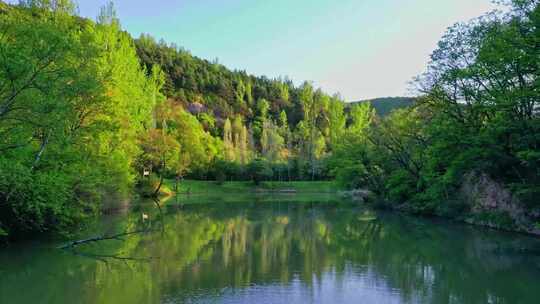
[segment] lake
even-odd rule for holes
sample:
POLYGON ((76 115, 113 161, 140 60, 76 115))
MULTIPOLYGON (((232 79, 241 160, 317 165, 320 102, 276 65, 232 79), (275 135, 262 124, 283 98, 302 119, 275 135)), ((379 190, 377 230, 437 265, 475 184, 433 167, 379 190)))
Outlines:
POLYGON ((500 232, 440 220, 424 219, 377 211, 330 196, 302 198, 293 195, 275 196, 254 195, 230 199, 197 196, 168 200, 159 210, 153 202, 142 202, 127 210, 104 216, 70 238, 83 239, 98 235, 113 235, 128 232, 138 232, 113 239, 84 244, 68 249, 57 249, 66 241, 50 239, 23 243, 0 248, 0 303, 100 303, 289 303, 540 303, 540 239, 517 234, 500 232))

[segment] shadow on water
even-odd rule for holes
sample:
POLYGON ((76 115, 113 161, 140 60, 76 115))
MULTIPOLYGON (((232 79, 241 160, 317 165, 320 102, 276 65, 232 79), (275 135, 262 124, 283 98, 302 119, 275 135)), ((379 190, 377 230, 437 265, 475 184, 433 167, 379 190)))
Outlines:
POLYGON ((457 303, 536 303, 540 296, 540 269, 540 240, 523 236, 477 229, 472 227, 372 211, 354 203, 340 201, 334 197, 239 195, 234 197, 188 196, 172 198, 162 202, 142 202, 134 206, 129 213, 105 218, 92 229, 80 235, 80 241, 100 235, 104 240, 80 243, 65 250, 57 249, 58 244, 23 245, 0 251, 0 303, 277 303, 285 301, 292 303, 457 303))

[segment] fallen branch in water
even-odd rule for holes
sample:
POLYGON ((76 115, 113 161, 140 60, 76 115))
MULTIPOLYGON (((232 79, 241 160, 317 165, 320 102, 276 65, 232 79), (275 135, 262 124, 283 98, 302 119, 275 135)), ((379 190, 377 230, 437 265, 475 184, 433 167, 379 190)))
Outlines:
POLYGON ((106 236, 99 236, 81 240, 73 241, 57 248, 60 249, 64 249, 73 248, 80 245, 95 242, 107 240, 118 240, 123 241, 122 237, 128 236, 130 235, 146 233, 151 231, 153 230, 141 230, 139 231, 127 232, 114 235, 106 236))
POLYGON ((131 261, 138 262, 149 262, 156 259, 159 259, 159 257, 125 257, 117 255, 109 255, 93 254, 80 252, 73 249, 69 251, 76 255, 80 256, 97 260, 106 263, 108 262, 108 259, 124 261, 125 262, 131 261))

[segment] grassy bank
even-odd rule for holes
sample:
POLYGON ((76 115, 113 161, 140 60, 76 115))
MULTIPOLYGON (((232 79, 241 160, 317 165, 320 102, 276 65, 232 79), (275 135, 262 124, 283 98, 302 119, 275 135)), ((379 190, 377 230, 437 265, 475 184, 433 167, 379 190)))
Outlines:
MULTIPOLYGON (((255 186, 252 182, 239 182, 235 181, 220 183, 212 181, 205 181, 185 180, 179 184, 178 194, 236 194, 247 193, 270 192, 283 192, 304 194, 325 193, 335 193, 340 189, 334 181, 323 181, 307 182, 303 181, 285 182, 262 182, 259 186, 255 186)), ((169 189, 174 189, 174 180, 167 180, 165 186, 169 189)))
MULTIPOLYGON (((179 203, 186 204, 194 204, 218 202, 233 203, 249 200, 254 203, 271 202, 330 202, 341 199, 336 193, 340 190, 336 183, 331 181, 318 182, 266 182, 256 186, 251 182, 230 182, 220 183, 212 181, 201 181, 187 180, 180 183, 178 196, 173 195, 167 198, 167 201, 171 200, 175 200, 179 203)), ((167 180, 165 186, 170 189, 174 189, 174 180, 167 180)))

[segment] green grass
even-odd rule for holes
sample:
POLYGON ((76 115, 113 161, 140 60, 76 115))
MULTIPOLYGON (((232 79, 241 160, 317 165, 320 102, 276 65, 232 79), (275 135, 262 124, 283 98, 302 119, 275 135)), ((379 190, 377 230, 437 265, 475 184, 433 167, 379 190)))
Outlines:
POLYGON ((330 193, 300 193, 292 194, 270 193, 264 193, 246 192, 248 193, 230 194, 203 194, 205 193, 187 195, 183 194, 176 196, 172 196, 162 199, 162 205, 179 203, 184 205, 197 204, 220 203, 229 203, 231 204, 244 202, 261 203, 277 202, 282 203, 290 202, 299 203, 324 203, 339 202, 343 200, 340 196, 330 193))
MULTIPOLYGON (((265 182, 256 187, 252 182, 228 182, 220 183, 213 181, 205 181, 185 180, 179 184, 178 196, 174 195, 164 198, 163 203, 170 201, 185 204, 194 204, 216 202, 232 203, 245 201, 260 202, 330 202, 341 199, 336 193, 340 190, 336 183, 331 181, 301 182, 265 182)), ((174 190, 174 180, 166 180, 164 186, 172 191, 174 190)))
POLYGON ((262 188, 272 190, 294 190, 300 193, 335 193, 340 190, 336 182, 332 181, 296 181, 294 182, 266 182, 262 184, 262 188))
MULTIPOLYGON (((225 182, 221 184, 213 181, 202 181, 186 180, 181 182, 179 188, 179 194, 184 194, 189 192, 191 194, 237 194, 246 193, 269 192, 281 192, 291 190, 299 194, 316 193, 336 193, 339 189, 335 182, 331 181, 323 181, 307 182, 303 181, 299 182, 263 182, 260 186, 256 186, 251 182, 238 182, 234 181, 230 182, 225 182)), ((174 189, 174 180, 166 180, 165 185, 170 189, 174 189)))

